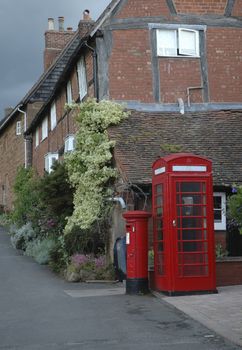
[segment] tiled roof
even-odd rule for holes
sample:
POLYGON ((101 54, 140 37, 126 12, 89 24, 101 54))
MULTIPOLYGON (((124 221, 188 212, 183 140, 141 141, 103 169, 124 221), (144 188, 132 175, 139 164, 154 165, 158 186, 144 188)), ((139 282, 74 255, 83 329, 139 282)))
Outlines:
POLYGON ((60 77, 62 73, 65 68, 67 63, 79 45, 81 40, 78 30, 72 38, 65 47, 61 53, 47 71, 44 73, 42 75, 38 81, 26 95, 23 99, 21 103, 26 103, 30 101, 32 102, 38 100, 46 101, 53 89, 53 88, 60 77))
POLYGON ((150 184, 152 175, 151 168, 152 164, 157 158, 162 157, 173 152, 188 152, 207 157, 213 161, 214 184, 219 186, 224 185, 230 185, 234 183, 242 184, 242 110, 240 111, 223 111, 192 113, 188 113, 184 115, 176 113, 145 113, 133 111, 128 119, 118 126, 110 128, 109 133, 111 138, 116 140, 116 144, 114 152, 117 165, 123 177, 130 182, 138 184, 150 184))

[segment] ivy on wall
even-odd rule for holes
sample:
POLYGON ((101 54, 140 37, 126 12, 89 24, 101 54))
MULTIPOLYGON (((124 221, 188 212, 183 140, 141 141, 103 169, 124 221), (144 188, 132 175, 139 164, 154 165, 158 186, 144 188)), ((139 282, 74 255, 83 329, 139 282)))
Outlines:
POLYGON ((97 219, 102 217, 108 203, 107 198, 112 195, 112 190, 109 185, 115 178, 117 174, 111 163, 112 157, 112 152, 115 142, 109 139, 107 130, 109 126, 118 124, 123 120, 128 117, 128 114, 121 105, 113 102, 104 100, 98 103, 93 99, 88 99, 85 103, 70 105, 68 108, 72 109, 79 127, 75 140, 75 151, 67 155, 65 159, 70 182, 74 189, 74 210, 72 216, 69 217, 65 229, 65 233, 69 233, 76 225, 83 229, 88 229, 97 219))

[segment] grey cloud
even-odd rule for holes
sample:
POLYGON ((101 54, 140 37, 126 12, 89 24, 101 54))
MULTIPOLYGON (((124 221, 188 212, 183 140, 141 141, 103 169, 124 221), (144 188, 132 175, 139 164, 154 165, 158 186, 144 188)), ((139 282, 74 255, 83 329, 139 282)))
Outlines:
POLYGON ((0 102, 0 117, 3 116, 3 111, 6 106, 15 106, 37 80, 43 71, 44 32, 47 28, 47 21, 48 17, 53 17, 57 23, 58 16, 65 16, 65 27, 72 27, 76 30, 79 20, 81 19, 83 10, 87 8, 90 10, 92 18, 96 19, 110 2, 110 0, 43 0, 39 1, 35 0, 1 0, 0 3, 0 102))

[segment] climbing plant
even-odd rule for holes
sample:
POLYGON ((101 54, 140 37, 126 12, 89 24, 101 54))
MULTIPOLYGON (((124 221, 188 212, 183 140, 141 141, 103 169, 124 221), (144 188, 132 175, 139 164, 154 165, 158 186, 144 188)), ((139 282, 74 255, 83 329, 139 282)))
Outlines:
POLYGON ((78 126, 78 131, 76 134, 76 144, 75 151, 67 155, 65 159, 70 182, 74 189, 74 209, 73 214, 69 217, 65 229, 65 233, 69 233, 76 225, 83 229, 89 229, 96 220, 102 217, 105 212, 108 205, 107 199, 112 193, 110 184, 115 178, 117 174, 112 165, 112 152, 115 142, 110 140, 107 131, 108 127, 120 123, 123 119, 127 118, 128 114, 121 105, 113 102, 104 100, 98 103, 95 99, 89 99, 85 102, 80 104, 71 105, 70 107, 75 115, 78 126))

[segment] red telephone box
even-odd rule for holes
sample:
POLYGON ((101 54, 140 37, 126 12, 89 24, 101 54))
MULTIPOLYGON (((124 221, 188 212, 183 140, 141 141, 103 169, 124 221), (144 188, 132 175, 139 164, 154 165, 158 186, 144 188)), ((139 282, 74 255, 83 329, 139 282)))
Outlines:
POLYGON ((126 220, 126 236, 127 258, 127 267, 126 290, 126 294, 143 294, 149 292, 148 283, 148 220, 150 216, 151 218, 151 213, 143 211, 129 211, 123 214, 123 216, 126 220))
POLYGON ((153 165, 153 178, 152 182, 154 241, 154 278, 156 290, 165 292, 170 295, 177 295, 192 292, 216 292, 215 267, 214 231, 213 208, 213 199, 212 168, 211 161, 203 157, 192 155, 194 154, 175 154, 156 160, 153 165))

